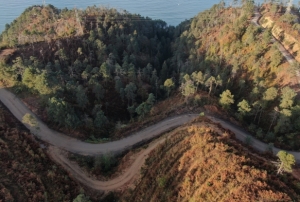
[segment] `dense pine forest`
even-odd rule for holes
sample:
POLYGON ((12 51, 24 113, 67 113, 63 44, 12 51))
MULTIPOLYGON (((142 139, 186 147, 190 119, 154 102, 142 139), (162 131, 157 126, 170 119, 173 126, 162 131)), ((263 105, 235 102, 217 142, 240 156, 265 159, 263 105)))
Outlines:
MULTIPOLYGON (((1 37, 1 47, 18 47, 12 58, 1 63, 1 81, 6 85, 12 86, 16 92, 26 92, 38 97, 40 113, 45 120, 60 128, 81 131, 85 138, 110 138, 116 129, 131 120, 145 117, 157 101, 168 97, 179 89, 187 103, 201 99, 197 93, 204 90, 211 96, 220 98, 220 106, 231 113, 240 121, 249 126, 249 130, 262 140, 284 146, 289 149, 299 149, 300 108, 296 101, 296 88, 295 70, 299 64, 289 65, 278 50, 276 42, 272 42, 272 34, 270 29, 264 29, 255 25, 250 21, 255 9, 253 1, 243 1, 242 7, 228 7, 222 2, 174 28, 159 20, 153 20, 129 13, 100 7, 88 7, 85 11, 58 9, 52 6, 34 6, 26 9, 24 13, 6 28, 1 37)), ((286 7, 275 4, 279 14, 284 14, 286 7)), ((268 5, 261 10, 267 11, 268 5)), ((298 27, 294 21, 292 27, 298 27)))
POLYGON ((14 59, 8 63, 1 66, 2 79, 5 84, 12 83, 17 92, 28 92, 39 96, 41 107, 45 107, 48 121, 60 127, 84 131, 92 136, 102 134, 107 138, 116 122, 129 120, 137 115, 142 116, 149 112, 156 100, 163 98, 165 94, 161 87, 169 72, 167 58, 171 57, 171 42, 173 38, 174 27, 166 27, 166 22, 156 21, 136 15, 132 15, 126 12, 121 13, 113 9, 90 7, 80 14, 75 10, 59 10, 51 6, 42 7, 34 6, 25 11, 2 35, 2 44, 10 44, 17 39, 20 46, 14 59), (23 36, 27 29, 18 26, 21 24, 40 25, 43 21, 47 26, 37 27, 36 33, 29 33, 30 37, 24 38, 20 41, 16 35, 23 36), (74 28, 56 23, 66 20, 68 22, 76 19, 79 14, 84 19, 82 24, 78 22, 74 28), (44 14, 51 14, 50 19, 44 22, 50 16, 44 14), (79 32, 70 31, 75 28, 79 32), (42 36, 48 37, 47 40, 40 37, 42 36), (55 33, 51 31, 56 27, 55 33), (58 31, 62 29, 63 35, 58 31), (34 21, 38 20, 39 24, 34 21))
MULTIPOLYGON (((299 72, 299 20, 300 13, 295 7, 272 1, 257 8, 252 0, 233 1, 233 6, 225 5, 224 1, 175 27, 169 26, 162 20, 156 20, 112 8, 91 6, 84 10, 72 9, 59 9, 51 5, 36 5, 28 8, 10 24, 6 25, 5 31, 0 35, 0 85, 8 88, 16 94, 45 122, 51 127, 86 141, 97 143, 120 138, 120 130, 131 127, 158 114, 168 114, 172 107, 174 114, 190 112, 196 108, 209 113, 217 112, 220 117, 230 119, 269 145, 291 150, 300 150, 300 131, 299 72), (280 43, 296 58, 291 65, 280 51, 280 43), (256 11, 263 15, 258 22, 263 26, 257 26, 252 20, 256 11), (181 110, 183 105, 187 110, 181 110)), ((242 200, 257 200, 271 198, 275 201, 298 200, 299 183, 295 181, 288 188, 289 175, 276 180, 274 167, 270 165, 259 166, 259 160, 250 160, 246 154, 237 152, 238 148, 227 139, 222 140, 206 127, 186 129, 152 153, 156 158, 147 159, 148 170, 142 170, 142 177, 134 195, 128 190, 120 200, 134 201, 152 197, 153 201, 173 201, 177 199, 188 202, 191 192, 195 192, 193 197, 209 201, 215 196, 225 200, 230 190, 234 190, 236 197, 242 200), (193 155, 207 160, 196 162, 200 165, 213 161, 213 163, 188 172, 177 172, 179 168, 185 170, 185 163, 189 163, 193 155), (217 162, 230 170, 220 171, 218 176, 208 172, 215 169, 212 164, 217 162), (171 163, 177 171, 163 168, 173 156, 177 157, 171 163), (191 182, 205 184, 205 187, 192 189, 191 182), (231 178, 233 172, 239 173, 237 178, 231 178), (183 174, 192 177, 184 181, 183 174), (191 175, 197 171, 197 179, 191 175), (222 156, 211 160, 211 156, 222 156), (170 176, 159 171, 170 172, 170 176), (196 155, 199 148, 203 153, 196 155), (224 181, 231 183, 227 188, 224 181), (166 158, 159 163, 154 161, 166 158), (203 141, 202 145, 194 144, 203 141), (253 189, 249 191, 250 184, 253 189)), ((22 159, 21 153, 17 152, 21 147, 26 147, 26 157, 39 166, 47 158, 36 142, 28 137, 27 132, 17 132, 10 127, 4 112, 0 109, 0 130, 4 135, 0 140, 0 144, 5 148, 14 145, 17 153, 10 153, 1 148, 2 153, 8 158, 1 157, 4 170, 0 174, 7 176, 7 184, 0 183, 0 191, 4 190, 6 198, 12 197, 20 185, 11 185, 16 176, 10 172, 11 167, 16 170, 29 163, 12 161, 12 155, 22 159)), ((45 179, 40 180, 40 174, 33 174, 26 185, 31 186, 33 194, 21 191, 23 196, 32 195, 32 201, 47 199, 47 193, 57 193, 57 200, 70 200, 78 195, 78 201, 85 199, 84 195, 80 193, 78 185, 72 182, 58 191, 49 187, 54 175, 62 176, 58 184, 67 184, 68 176, 53 165, 49 165, 50 171, 43 171, 45 179)), ((35 173, 35 167, 29 167, 29 172, 35 173)), ((95 167, 95 163, 91 163, 91 168, 95 167)))

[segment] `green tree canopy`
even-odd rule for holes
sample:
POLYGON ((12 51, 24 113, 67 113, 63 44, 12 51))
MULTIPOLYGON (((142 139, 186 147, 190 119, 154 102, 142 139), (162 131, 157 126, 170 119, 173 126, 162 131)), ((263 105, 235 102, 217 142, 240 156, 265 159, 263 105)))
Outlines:
POLYGON ((187 98, 191 95, 195 93, 196 92, 196 88, 192 80, 187 80, 186 82, 182 83, 180 88, 181 90, 182 95, 183 95, 187 98))
POLYGON ((105 80, 109 79, 111 75, 110 74, 109 66, 108 66, 106 62, 102 63, 102 65, 100 66, 100 70, 99 70, 105 80))
POLYGON ((144 102, 140 104, 135 110, 136 113, 142 118, 150 111, 151 107, 145 102, 144 102))
POLYGON ((294 99, 297 94, 296 94, 294 90, 289 87, 284 87, 282 90, 281 100, 280 107, 283 108, 291 108, 294 102, 294 99))
POLYGON ((95 116, 94 124, 95 128, 101 129, 100 128, 102 127, 106 124, 108 123, 108 119, 107 118, 104 114, 102 110, 101 110, 97 112, 95 116))
POLYGON ((136 95, 135 93, 137 89, 136 85, 132 82, 128 83, 130 84, 127 84, 125 89, 124 90, 126 94, 126 96, 128 100, 128 104, 129 106, 129 102, 131 99, 132 105, 135 99, 136 95))
POLYGON ((76 90, 77 91, 76 94, 76 98, 77 104, 78 104, 80 108, 84 109, 88 103, 88 99, 86 95, 86 91, 83 87, 82 85, 79 85, 76 90))
POLYGON ((195 82, 196 86, 196 92, 198 88, 198 87, 200 84, 204 84, 205 78, 202 72, 200 71, 198 72, 193 72, 191 76, 193 81, 195 82))
POLYGON ((292 172, 292 166, 295 164, 296 160, 295 162, 295 158, 292 154, 285 152, 287 151, 279 151, 277 154, 277 156, 279 159, 278 169, 277 174, 279 174, 283 172, 292 172))
POLYGON ((216 82, 216 80, 214 76, 211 76, 206 80, 205 84, 208 88, 209 86, 209 95, 210 95, 213 88, 213 84, 217 83, 216 82))
POLYGON ((275 87, 271 87, 269 88, 265 91, 263 95, 263 99, 267 101, 272 101, 277 97, 277 93, 278 93, 276 88, 275 87))
POLYGON ((92 202, 88 199, 90 198, 88 197, 83 194, 79 194, 73 201, 74 202, 92 202))
POLYGON ((154 104, 156 99, 153 93, 150 93, 148 96, 148 98, 146 102, 148 104, 152 107, 154 104))
POLYGON ((150 93, 147 100, 139 105, 135 110, 135 112, 141 117, 139 118, 143 118, 146 114, 150 112, 151 109, 155 102, 155 96, 151 93, 150 93))
POLYGON ((97 100, 101 101, 99 100, 103 99, 105 91, 105 90, 101 84, 99 83, 97 83, 93 86, 92 91, 95 95, 97 99, 97 100))
POLYGON ((230 105, 234 103, 234 94, 233 96, 229 90, 225 90, 220 96, 220 98, 219 102, 224 109, 228 109, 230 106, 230 105))
POLYGON ((164 86, 167 91, 167 94, 169 98, 169 96, 171 91, 175 86, 175 85, 172 79, 166 79, 164 83, 164 86))
POLYGON ((243 116, 250 112, 251 110, 251 108, 247 101, 244 99, 242 101, 238 103, 238 108, 239 106, 238 110, 243 116))
POLYGON ((47 75, 46 71, 43 71, 41 75, 36 76, 35 83, 34 81, 35 85, 35 89, 42 95, 45 95, 51 93, 51 90, 47 79, 47 75))
POLYGON ((22 83, 24 84, 29 88, 33 88, 35 84, 34 82, 35 80, 35 70, 32 68, 26 68, 22 76, 22 83))

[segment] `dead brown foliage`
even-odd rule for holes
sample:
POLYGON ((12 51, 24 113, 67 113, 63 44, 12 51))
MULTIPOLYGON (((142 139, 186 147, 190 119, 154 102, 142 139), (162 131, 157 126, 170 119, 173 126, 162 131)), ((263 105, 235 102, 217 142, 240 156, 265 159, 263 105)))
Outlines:
POLYGON ((291 201, 300 199, 297 188, 293 186, 294 181, 286 179, 283 183, 276 174, 276 168, 269 163, 251 156, 247 153, 239 150, 227 143, 229 139, 220 137, 211 126, 205 126, 191 126, 187 129, 179 132, 154 151, 152 153, 146 162, 147 167, 142 170, 143 177, 137 185, 135 189, 127 192, 123 196, 122 201, 291 201))
POLYGON ((79 187, 77 183, 70 179, 66 172, 65 172, 52 162, 41 147, 32 137, 28 131, 7 111, 0 107, 0 187, 0 201, 16 201, 20 202, 25 201, 70 201, 74 199, 79 192, 79 187))

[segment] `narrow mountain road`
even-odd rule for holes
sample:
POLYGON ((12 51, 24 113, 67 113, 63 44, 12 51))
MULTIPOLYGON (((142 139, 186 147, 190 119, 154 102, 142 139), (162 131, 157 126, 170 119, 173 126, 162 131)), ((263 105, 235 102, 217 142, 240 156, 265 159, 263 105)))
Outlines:
MULTIPOLYGON (((296 61, 292 55, 291 55, 289 51, 285 49, 283 45, 273 36, 272 37, 271 42, 273 43, 278 42, 278 49, 282 54, 289 64, 291 64, 291 65, 296 62, 296 61)), ((258 11, 258 7, 255 8, 254 16, 251 21, 252 21, 252 23, 259 27, 261 27, 262 26, 258 22, 261 16, 260 12, 258 11)), ((297 78, 298 83, 300 84, 300 70, 295 70, 295 74, 297 78)))
MULTIPOLYGON (((294 58, 284 47, 273 35, 271 41, 273 43, 278 42, 278 49, 289 63, 292 64, 296 61, 295 60, 294 58)), ((254 13, 254 16, 251 21, 252 21, 252 23, 259 27, 260 27, 262 26, 258 23, 259 19, 261 16, 260 11, 259 13, 257 6, 254 13)))
POLYGON ((4 88, 0 88, 0 99, 4 104, 12 113, 16 118, 22 122, 23 116, 28 113, 35 117, 38 121, 39 130, 27 124, 25 124, 28 129, 39 138, 42 140, 60 148, 71 152, 80 154, 85 155, 93 155, 107 153, 118 153, 130 148, 136 144, 151 139, 168 130, 179 126, 188 122, 198 116, 196 114, 186 115, 182 115, 166 119, 158 123, 146 128, 142 130, 137 133, 123 139, 111 142, 100 144, 96 144, 84 142, 78 140, 74 138, 70 137, 58 132, 51 129, 44 123, 36 117, 36 115, 25 106, 24 103, 13 94, 4 88))
MULTIPOLYGON (((74 176, 80 182, 91 188, 103 191, 117 190, 132 181, 134 177, 138 174, 148 154, 158 145, 164 142, 165 139, 154 140, 148 147, 140 153, 129 168, 125 170, 123 174, 116 178, 108 181, 98 181, 91 178, 84 173, 79 166, 68 160, 65 156, 61 154, 61 149, 72 152, 87 155, 95 155, 108 152, 119 152, 129 148, 135 144, 145 140, 153 138, 166 131, 179 126, 190 121, 199 115, 197 114, 189 114, 187 115, 182 115, 164 120, 128 137, 117 141, 99 144, 92 144, 80 141, 52 130, 47 127, 47 125, 37 118, 39 126, 39 129, 33 128, 26 124, 24 125, 34 133, 38 138, 51 144, 52 145, 49 149, 49 153, 53 160, 60 164, 74 176)), ((0 99, 16 118, 21 121, 23 116, 28 113, 36 117, 16 96, 4 88, 0 88, 0 99)), ((241 128, 227 121, 211 116, 206 116, 212 121, 233 132, 238 140, 245 141, 246 137, 250 135, 241 128)), ((270 146, 254 138, 252 138, 252 146, 259 151, 264 151, 270 146)), ((295 156, 297 163, 300 163, 300 152, 290 152, 295 156)), ((280 150, 274 147, 273 151, 275 154, 280 150)))
MULTIPOLYGON (((216 123, 218 123, 224 128, 229 130, 234 133, 236 138, 244 142, 248 136, 251 140, 251 145, 254 149, 258 151, 263 152, 269 149, 269 145, 264 143, 261 141, 255 138, 249 133, 244 130, 240 127, 233 124, 227 121, 211 116, 207 116, 209 119, 216 123)), ((288 151, 288 153, 290 153, 294 155, 297 163, 299 164, 300 162, 300 152, 288 151)), ((275 147, 272 148, 274 154, 276 154, 283 149, 279 149, 275 147)))
POLYGON ((51 146, 49 149, 49 153, 52 159, 64 167, 64 169, 68 171, 79 181, 85 185, 97 190, 102 191, 111 191, 121 189, 126 186, 131 184, 134 180, 138 178, 140 173, 141 168, 144 164, 146 159, 147 159, 150 152, 154 149, 160 144, 161 144, 166 140, 161 138, 161 139, 153 141, 147 148, 139 152, 136 158, 133 163, 129 167, 125 169, 121 175, 113 179, 106 181, 102 181, 96 180, 88 176, 78 165, 78 164, 71 161, 65 155, 61 153, 64 153, 56 147, 51 146))
MULTIPOLYGON (((165 141, 165 138, 158 139, 151 142, 148 147, 140 152, 130 167, 125 170, 119 177, 106 181, 99 181, 90 177, 76 164, 67 159, 63 150, 84 155, 97 155, 107 153, 118 153, 130 148, 136 144, 153 138, 158 136, 164 132, 177 127, 186 123, 197 117, 199 114, 188 114, 166 119, 158 123, 144 129, 128 137, 116 141, 99 144, 94 144, 83 142, 58 132, 51 129, 39 119, 25 106, 23 102, 12 93, 5 89, 0 87, 0 99, 3 103, 18 120, 22 121, 23 116, 28 113, 32 115, 37 119, 39 129, 32 127, 27 124, 24 125, 35 135, 40 139, 53 145, 49 147, 48 152, 52 159, 64 167, 72 176, 85 185, 94 189, 102 191, 106 191, 117 190, 125 186, 132 181, 139 174, 140 170, 149 154, 152 150, 165 141)), ((219 119, 213 116, 207 116, 209 119, 234 133, 237 139, 244 141, 250 134, 246 132, 241 128, 227 121, 219 119)), ((266 151, 269 147, 268 145, 252 137, 251 136, 252 147, 261 152, 266 151)), ((293 58, 283 47, 279 49, 290 64, 293 62, 293 58)), ((259 27, 258 21, 260 14, 257 10, 254 17, 251 21, 259 27)), ((291 153, 295 156, 297 163, 300 163, 300 152, 288 152, 291 153)), ((274 155, 281 149, 273 148, 274 155)))

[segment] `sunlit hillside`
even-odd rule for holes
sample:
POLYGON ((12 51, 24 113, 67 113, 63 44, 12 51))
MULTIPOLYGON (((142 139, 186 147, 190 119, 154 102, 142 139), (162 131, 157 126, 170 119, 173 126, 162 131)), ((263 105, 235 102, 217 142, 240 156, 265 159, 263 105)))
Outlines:
POLYGON ((142 176, 140 181, 136 184, 136 188, 125 193, 121 201, 195 201, 199 202, 214 201, 300 201, 300 191, 299 182, 289 176, 280 176, 276 175, 276 168, 272 164, 258 158, 247 150, 243 148, 229 137, 229 134, 215 125, 200 119, 192 125, 180 128, 173 132, 172 137, 150 154, 145 167, 141 170, 142 176))

